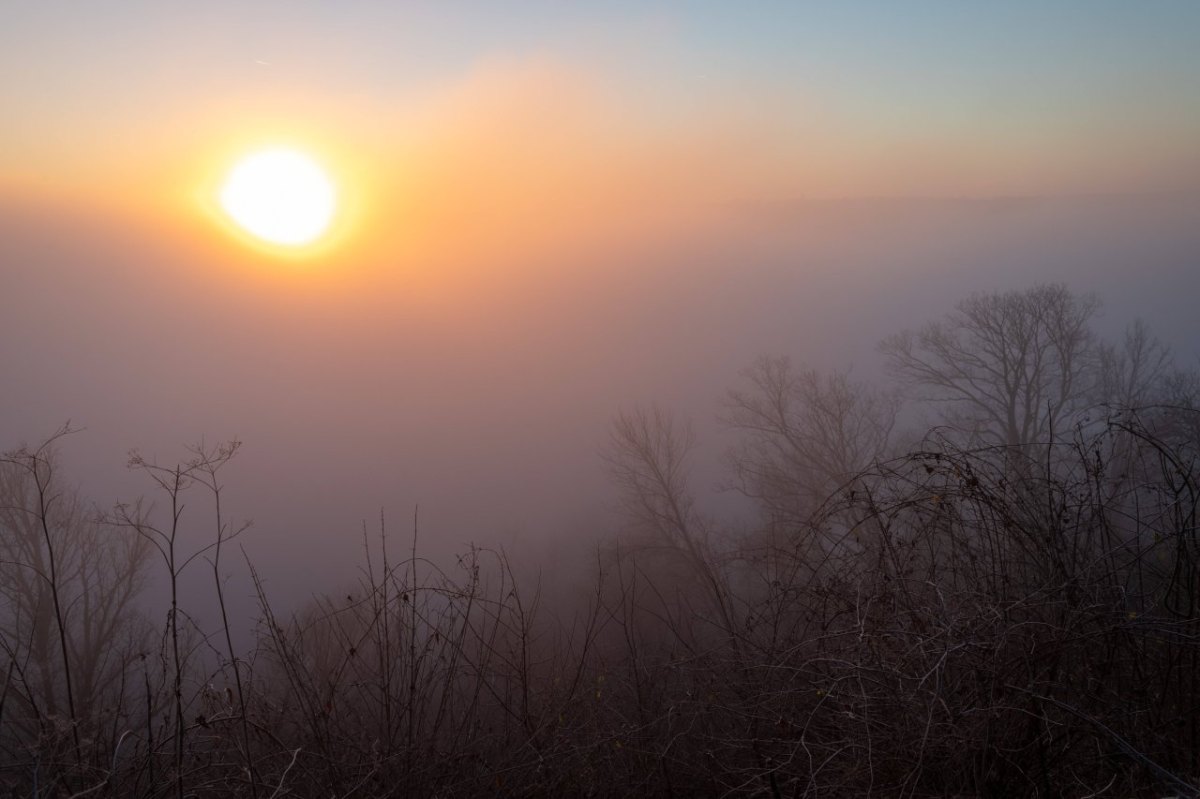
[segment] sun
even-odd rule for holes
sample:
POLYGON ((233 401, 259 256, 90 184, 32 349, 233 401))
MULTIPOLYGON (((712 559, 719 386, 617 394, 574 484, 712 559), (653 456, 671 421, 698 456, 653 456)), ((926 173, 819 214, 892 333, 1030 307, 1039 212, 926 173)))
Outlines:
POLYGON ((219 195, 220 206, 237 225, 252 236, 269 243, 286 247, 302 247, 316 241, 328 230, 337 206, 337 194, 334 184, 320 165, 306 154, 293 149, 275 148, 249 154, 236 163, 226 178, 219 195))

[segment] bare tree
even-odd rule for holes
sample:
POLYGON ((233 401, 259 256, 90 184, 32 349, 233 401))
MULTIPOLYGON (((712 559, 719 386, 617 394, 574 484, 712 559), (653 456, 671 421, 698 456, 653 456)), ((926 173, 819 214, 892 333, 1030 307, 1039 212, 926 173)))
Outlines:
POLYGON ((725 633, 732 634, 734 613, 729 595, 727 578, 711 545, 711 525, 697 512, 688 483, 687 457, 694 443, 691 427, 659 408, 639 409, 619 413, 613 425, 611 447, 607 455, 611 470, 631 518, 653 543, 681 554, 717 613, 725 633))
POLYGON ((1185 451, 1195 455, 1200 449, 1200 372, 1194 369, 1173 368, 1163 378, 1156 396, 1159 414, 1155 427, 1160 435, 1185 451))
POLYGON ((909 330, 885 339, 880 346, 892 373, 922 398, 946 405, 945 421, 966 436, 969 444, 1016 447, 1047 440, 1053 429, 1091 401, 1096 387, 1098 346, 1089 324, 1100 305, 1093 295, 1074 295, 1061 284, 1046 284, 1023 291, 976 294, 959 303, 955 311, 915 332, 909 330))
POLYGON ((4 720, 30 730, 69 729, 78 757, 81 734, 94 734, 96 725, 111 721, 122 700, 122 676, 144 642, 148 629, 134 604, 145 584, 149 550, 138 538, 102 522, 76 491, 63 483, 53 445, 71 430, 65 428, 37 447, 22 447, 0 456, 0 640, 9 673, 15 677, 15 714, 4 720))
POLYGON ((787 358, 762 358, 744 374, 750 387, 730 392, 726 402, 725 422, 745 435, 741 443, 729 453, 737 489, 760 503, 773 525, 793 526, 807 517, 849 479, 886 454, 899 409, 898 394, 850 380, 848 372, 821 373, 812 369, 795 370, 787 358))
POLYGON ((695 512, 687 483, 687 457, 694 444, 694 435, 690 427, 659 408, 637 409, 619 412, 613 424, 611 449, 607 456, 612 473, 622 491, 629 512, 647 530, 659 536, 662 542, 697 550, 705 545, 704 525, 695 512))
POLYGON ((1102 343, 1099 347, 1099 370, 1096 401, 1123 409, 1134 409, 1159 401, 1168 387, 1166 382, 1173 372, 1173 361, 1169 347, 1152 335, 1143 320, 1139 319, 1129 325, 1120 344, 1102 343))
MULTIPOLYGON (((214 448, 201 444, 190 448, 192 458, 171 467, 147 460, 134 450, 127 465, 148 477, 167 501, 159 514, 139 500, 132 505, 118 504, 108 518, 109 523, 136 537, 146 553, 156 553, 165 568, 169 593, 169 609, 164 637, 164 664, 169 661, 172 681, 173 717, 172 747, 175 761, 175 794, 182 799, 185 792, 184 762, 188 751, 187 737, 190 730, 185 711, 189 703, 184 694, 184 678, 192 668, 190 638, 200 632, 191 617, 181 606, 180 578, 194 560, 205 557, 212 568, 229 663, 233 670, 240 713, 244 714, 245 700, 237 657, 233 648, 220 572, 221 549, 249 526, 231 528, 222 513, 220 470, 235 456, 241 442, 232 441, 214 448), (192 543, 183 523, 187 494, 199 484, 212 496, 215 514, 215 536, 212 541, 192 543)), ((242 725, 242 744, 253 795, 257 795, 256 776, 250 763, 248 727, 242 725)))

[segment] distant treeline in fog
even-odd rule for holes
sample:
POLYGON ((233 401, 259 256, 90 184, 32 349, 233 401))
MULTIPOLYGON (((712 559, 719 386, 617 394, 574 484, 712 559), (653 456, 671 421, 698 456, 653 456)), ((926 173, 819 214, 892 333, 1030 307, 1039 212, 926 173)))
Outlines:
POLYGON ((556 569, 533 554, 472 548, 446 563, 422 557, 419 517, 397 524, 394 516, 365 527, 360 581, 319 587, 307 607, 283 610, 250 564, 250 584, 234 586, 225 578, 242 559, 236 509, 226 506, 223 471, 240 445, 199 446, 179 465, 134 456, 129 465, 145 479, 145 500, 111 507, 81 497, 55 455, 70 444, 69 429, 6 452, 0 462, 0 781, 13 796, 223 797, 734 796, 1195 796, 1200 794, 1200 374, 1180 366, 1148 325, 1137 321, 1113 341, 1094 332, 1099 300, 1054 284, 967 297, 934 321, 889 337, 878 345, 891 379, 877 385, 767 357, 750 366, 725 398, 721 419, 738 441, 726 454, 727 480, 754 512, 734 521, 710 519, 689 471, 690 427, 664 407, 633 407, 616 414, 606 457, 629 521, 596 550, 591 577, 551 601, 526 574, 556 569), (237 644, 227 601, 233 591, 259 596, 256 642, 237 644), (146 607, 144 590, 153 580, 169 586, 161 607, 146 607), (179 589, 198 573, 210 575, 210 596, 179 589), (210 627, 193 620, 215 604, 223 623, 210 627))

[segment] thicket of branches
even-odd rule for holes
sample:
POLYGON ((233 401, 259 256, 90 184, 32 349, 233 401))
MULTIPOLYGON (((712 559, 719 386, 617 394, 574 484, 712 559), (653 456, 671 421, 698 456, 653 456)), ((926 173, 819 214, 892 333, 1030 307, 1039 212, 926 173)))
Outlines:
POLYGON ((237 447, 197 448, 187 463, 166 467, 134 458, 154 492, 144 504, 90 512, 56 473, 51 444, 9 452, 0 464, 3 684, 0 694, 0 781, 20 796, 913 796, 1195 796, 1200 794, 1200 574, 1197 380, 1174 369, 1169 353, 1138 324, 1115 346, 1100 341, 1088 326, 1096 304, 1053 286, 970 298, 946 319, 882 344, 899 388, 886 390, 764 359, 728 397, 723 417, 744 436, 729 457, 733 484, 757 502, 759 522, 736 534, 705 517, 688 481, 690 430, 667 412, 635 409, 616 418, 609 458, 628 510, 630 529, 597 552, 593 579, 573 607, 547 607, 498 552, 472 549, 448 567, 421 558, 416 518, 399 538, 382 521, 365 538, 360 584, 286 615, 275 610, 256 575, 261 615, 257 645, 245 653, 234 648, 223 601, 222 564, 237 533, 221 505, 221 471, 237 447), (224 623, 213 633, 194 625, 176 585, 190 569, 208 569, 224 623), (141 617, 133 600, 153 568, 168 579, 170 606, 141 617), (902 391, 941 424, 896 444, 902 391))

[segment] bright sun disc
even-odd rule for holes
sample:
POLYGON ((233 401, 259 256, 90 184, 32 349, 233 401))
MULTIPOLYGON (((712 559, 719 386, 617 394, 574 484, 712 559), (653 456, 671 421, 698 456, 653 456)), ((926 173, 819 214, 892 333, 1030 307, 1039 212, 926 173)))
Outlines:
POLYGON ((312 243, 327 230, 334 214, 336 197, 334 186, 323 170, 310 158, 297 151, 285 149, 273 149, 252 154, 240 160, 229 174, 220 193, 220 206, 239 226, 252 235, 273 244, 296 247, 312 243))

